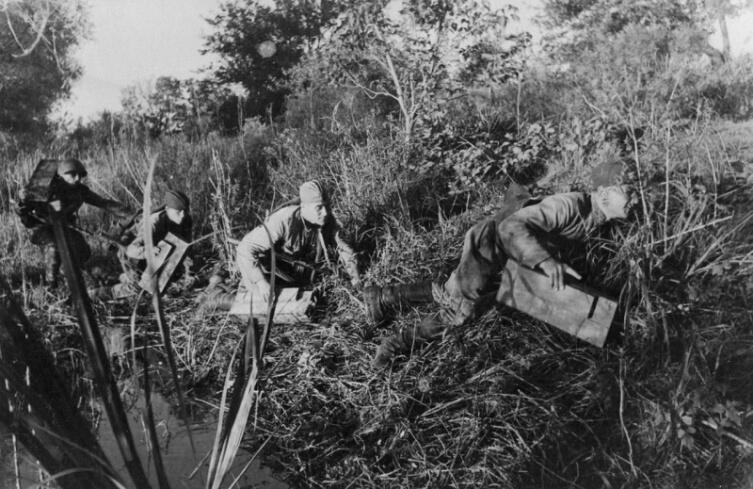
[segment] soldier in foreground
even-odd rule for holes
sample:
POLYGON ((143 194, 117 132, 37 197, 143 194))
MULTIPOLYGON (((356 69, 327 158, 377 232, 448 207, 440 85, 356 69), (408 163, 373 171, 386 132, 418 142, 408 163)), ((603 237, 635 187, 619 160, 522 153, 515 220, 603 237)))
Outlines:
MULTIPOLYGON (((192 238, 192 219, 190 215, 190 200, 183 192, 171 189, 166 192, 164 199, 164 205, 150 215, 149 220, 155 256, 161 255, 162 248, 171 246, 164 241, 168 235, 172 235, 188 244, 192 238)), ((101 287, 91 293, 98 298, 122 298, 134 295, 138 292, 138 285, 146 266, 146 237, 144 224, 140 220, 124 234, 121 240, 126 246, 120 258, 124 271, 119 278, 119 283, 109 287, 101 287)), ((184 258, 182 262, 184 266, 184 278, 189 275, 190 258, 184 258)))
POLYGON ((538 202, 506 202, 505 207, 493 217, 477 223, 466 234, 459 264, 444 284, 423 283, 391 287, 367 287, 364 292, 367 310, 371 319, 379 323, 390 311, 410 303, 437 302, 446 309, 440 320, 425 320, 415 329, 405 329, 392 336, 385 338, 377 350, 374 360, 375 366, 385 367, 397 353, 409 352, 412 347, 441 336, 447 327, 466 323, 494 305, 501 272, 509 258, 531 269, 537 269, 549 277, 552 289, 563 290, 566 274, 581 280, 580 275, 567 264, 560 260, 558 251, 582 245, 598 227, 611 221, 626 219, 637 199, 633 189, 629 185, 611 184, 621 172, 621 162, 598 167, 599 178, 594 178, 596 190, 590 193, 575 192, 552 195, 538 202))
POLYGON ((45 271, 44 279, 48 287, 55 288, 58 284, 61 261, 52 229, 50 208, 57 213, 69 230, 68 234, 72 251, 76 254, 79 265, 85 263, 91 255, 91 250, 81 233, 75 229, 78 223, 78 211, 84 203, 101 208, 121 218, 129 218, 130 212, 126 206, 116 201, 105 198, 95 193, 82 183, 88 174, 84 166, 78 159, 67 159, 63 160, 44 160, 40 164, 57 163, 57 169, 49 184, 47 203, 30 202, 26 195, 22 195, 19 212, 23 223, 33 229, 30 240, 34 244, 42 247, 44 251, 45 271))
MULTIPOLYGON (((299 197, 275 211, 260 225, 244 236, 237 246, 236 262, 242 277, 242 284, 256 297, 266 302, 270 298, 271 286, 271 250, 274 249, 276 258, 276 288, 308 286, 313 282, 317 273, 324 266, 334 266, 329 255, 332 250, 337 251, 338 259, 355 287, 361 282, 354 250, 340 237, 340 226, 332 213, 328 196, 318 181, 307 181, 299 187, 299 197)), ((217 286, 218 279, 212 279, 203 299, 204 305, 222 309, 228 308, 234 296, 217 286)))

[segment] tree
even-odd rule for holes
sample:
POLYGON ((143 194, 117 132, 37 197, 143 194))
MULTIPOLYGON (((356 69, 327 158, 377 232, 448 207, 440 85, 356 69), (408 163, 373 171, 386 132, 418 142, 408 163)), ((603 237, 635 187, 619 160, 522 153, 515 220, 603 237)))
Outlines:
POLYGON ((39 134, 47 128, 46 116, 55 102, 69 93, 71 82, 80 75, 81 69, 71 57, 72 48, 87 35, 88 27, 85 8, 78 0, 4 0, 0 5, 0 15, 3 21, 0 30, 0 131, 21 138, 39 134))
POLYGON ((402 2, 355 2, 340 18, 336 29, 324 49, 332 62, 329 77, 334 82, 356 86, 372 98, 385 98, 393 101, 398 109, 404 141, 411 142, 417 123, 445 113, 446 103, 454 97, 461 97, 476 84, 499 84, 517 73, 520 67, 515 56, 527 46, 530 38, 527 34, 509 36, 503 31, 512 12, 505 10, 494 10, 484 2, 437 0, 406 0, 402 2))
POLYGON ((210 80, 180 79, 164 76, 158 78, 152 83, 139 83, 126 87, 122 92, 121 102, 126 123, 153 138, 172 133, 182 133, 192 140, 206 135, 209 131, 218 130, 224 133, 232 132, 238 129, 238 96, 228 87, 210 80))
POLYGON ((253 116, 265 115, 266 111, 271 108, 273 115, 282 112, 285 96, 289 93, 288 80, 288 71, 299 62, 303 54, 318 44, 323 31, 337 16, 345 3, 328 0, 315 1, 309 0, 276 0, 273 7, 263 5, 257 0, 227 2, 221 5, 221 13, 208 21, 215 31, 206 40, 206 52, 215 52, 221 59, 219 66, 213 68, 215 75, 220 82, 242 84, 248 93, 246 109, 247 114, 253 116))
POLYGON ((551 47, 563 54, 574 53, 582 49, 585 43, 594 42, 602 42, 604 36, 615 36, 630 26, 653 27, 662 27, 671 31, 681 28, 695 29, 705 31, 707 35, 714 30, 713 26, 717 25, 722 36, 723 47, 720 52, 707 43, 702 46, 703 53, 709 56, 716 65, 730 59, 730 48, 726 19, 737 14, 744 8, 753 6, 753 0, 705 0, 700 2, 693 0, 658 0, 650 2, 635 2, 631 0, 546 0, 544 6, 545 17, 544 24, 552 33, 548 36, 551 47))
POLYGON ((727 24, 727 17, 733 17, 741 12, 743 9, 753 7, 753 0, 705 0, 704 7, 710 20, 718 23, 723 45, 722 49, 722 53, 725 60, 731 59, 731 48, 727 24))

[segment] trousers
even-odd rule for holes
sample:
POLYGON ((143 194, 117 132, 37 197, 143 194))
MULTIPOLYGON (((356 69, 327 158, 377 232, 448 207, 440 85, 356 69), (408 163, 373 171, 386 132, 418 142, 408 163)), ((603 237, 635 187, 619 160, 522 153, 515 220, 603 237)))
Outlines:
MULTIPOLYGON (((36 228, 32 232, 30 240, 35 245, 42 247, 44 253, 45 273, 45 279, 49 285, 56 283, 58 278, 61 262, 59 251, 54 236, 53 230, 51 226, 44 225, 36 228)), ((80 232, 72 229, 66 229, 71 253, 75 255, 79 264, 82 265, 91 257, 91 249, 80 232)))

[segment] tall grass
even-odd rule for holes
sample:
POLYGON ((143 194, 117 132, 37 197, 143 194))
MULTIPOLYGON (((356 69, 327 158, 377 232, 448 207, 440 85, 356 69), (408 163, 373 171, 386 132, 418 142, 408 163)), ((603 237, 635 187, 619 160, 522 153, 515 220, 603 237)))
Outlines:
MULTIPOLYGON (((376 373, 369 364, 381 336, 401 327, 415 327, 431 310, 418 308, 380 329, 368 324, 359 294, 332 276, 320 286, 328 299, 319 323, 275 329, 265 350, 264 332, 215 315, 195 315, 190 298, 173 298, 175 316, 163 348, 177 352, 170 370, 181 372, 193 391, 222 399, 222 420, 208 487, 217 487, 239 446, 256 448, 294 487, 381 487, 744 487, 751 479, 753 386, 747 373, 753 365, 748 296, 753 288, 751 230, 752 126, 703 117, 681 122, 667 120, 665 106, 655 105, 648 114, 620 119, 634 136, 641 129, 643 138, 630 138, 628 154, 641 185, 641 215, 595 240, 583 265, 589 280, 618 294, 623 308, 605 349, 595 349, 511 310, 491 311, 469 327, 450 329, 444 339, 397 361, 391 369, 376 373), (243 335, 251 353, 238 360, 239 342, 243 335), (226 403, 232 378, 234 402, 226 403)), ((420 160, 404 166, 404 147, 382 131, 365 129, 357 138, 296 128, 276 132, 256 124, 238 141, 210 138, 191 145, 175 137, 153 143, 155 194, 168 185, 183 187, 192 198, 192 209, 202 233, 217 232, 220 237, 201 250, 200 259, 233 258, 229 238, 252 228, 269 208, 294 195, 299 184, 310 177, 324 179, 332 190, 335 212, 361 254, 367 280, 380 284, 444 278, 455 265, 466 229, 502 206, 502 182, 480 183, 458 199, 447 191, 449 174, 418 171, 420 160)), ((589 169, 600 159, 621 152, 596 123, 586 124, 590 101, 557 123, 560 140, 575 144, 575 149, 558 148, 547 161, 550 173, 538 184, 547 192, 587 189, 589 169)), ((126 145, 88 154, 92 187, 135 204, 145 198, 150 161, 141 147, 126 145)), ((42 258, 25 244, 25 231, 5 215, 3 270, 24 270, 13 285, 26 284, 42 258)), ((37 157, 23 157, 5 180, 21 183, 37 157)), ((52 300, 25 286, 27 304, 52 300)), ((84 223, 98 230, 98 213, 86 211, 84 223)))

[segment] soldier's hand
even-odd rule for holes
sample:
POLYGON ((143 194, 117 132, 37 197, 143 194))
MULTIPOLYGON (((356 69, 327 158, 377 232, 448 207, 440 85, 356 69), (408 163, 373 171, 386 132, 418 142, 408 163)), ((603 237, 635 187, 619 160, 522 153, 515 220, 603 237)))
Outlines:
POLYGON ((578 273, 569 266, 553 258, 549 258, 538 265, 541 270, 551 279, 551 285, 553 289, 560 290, 564 289, 564 281, 565 273, 572 276, 579 280, 582 278, 578 273))
POLYGON ((54 200, 49 202, 50 208, 51 206, 53 210, 57 212, 60 212, 62 208, 62 205, 60 200, 54 200))

